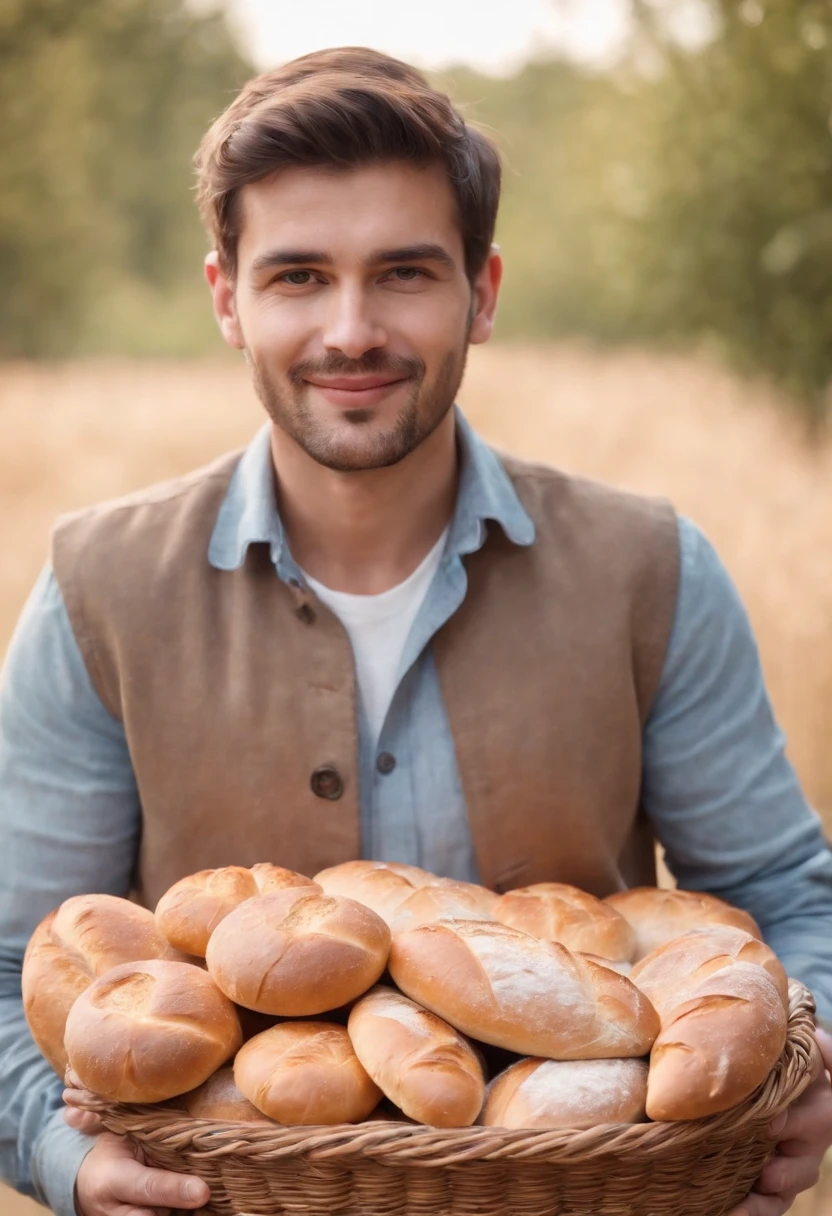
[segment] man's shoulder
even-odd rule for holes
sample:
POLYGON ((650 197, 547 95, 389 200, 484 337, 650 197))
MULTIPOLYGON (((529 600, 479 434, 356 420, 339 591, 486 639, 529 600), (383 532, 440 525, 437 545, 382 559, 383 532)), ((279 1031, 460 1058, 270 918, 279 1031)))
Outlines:
POLYGON ((207 464, 182 475, 152 484, 113 499, 100 501, 58 517, 54 529, 54 536, 59 537, 70 533, 78 535, 128 527, 138 517, 146 524, 157 518, 160 523, 169 515, 219 505, 245 449, 239 449, 224 454, 207 464))
POLYGON ((548 516, 562 517, 568 511, 582 518, 590 516, 619 525, 636 520, 669 523, 676 527, 675 509, 667 498, 629 489, 583 475, 570 472, 547 463, 525 459, 494 448, 495 454, 502 464, 526 507, 533 515, 535 507, 548 516))

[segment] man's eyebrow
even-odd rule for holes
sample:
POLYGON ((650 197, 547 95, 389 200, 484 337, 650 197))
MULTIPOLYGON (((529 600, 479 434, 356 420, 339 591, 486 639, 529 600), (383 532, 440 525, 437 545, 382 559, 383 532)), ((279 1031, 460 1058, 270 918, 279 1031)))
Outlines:
POLYGON ((253 261, 250 270, 253 275, 278 266, 305 265, 311 263, 326 263, 331 261, 331 255, 321 250, 287 249, 276 249, 260 256, 253 261))
POLYGON ((439 262, 452 271, 456 269, 456 263, 449 253, 440 244, 426 243, 421 243, 392 249, 383 249, 375 251, 367 260, 367 265, 373 266, 384 264, 430 261, 439 262))

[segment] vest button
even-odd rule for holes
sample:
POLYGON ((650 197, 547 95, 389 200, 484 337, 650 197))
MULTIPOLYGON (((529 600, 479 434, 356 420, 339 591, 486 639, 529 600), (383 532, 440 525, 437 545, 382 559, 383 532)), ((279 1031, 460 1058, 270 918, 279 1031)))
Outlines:
POLYGON ((384 775, 390 774, 395 768, 397 762, 395 756, 387 752, 383 752, 378 755, 376 763, 377 770, 384 775))
POLYGON ((337 769, 329 764, 315 769, 311 775, 310 784, 312 792, 318 797, 330 800, 337 800, 342 796, 344 787, 342 779, 337 769))

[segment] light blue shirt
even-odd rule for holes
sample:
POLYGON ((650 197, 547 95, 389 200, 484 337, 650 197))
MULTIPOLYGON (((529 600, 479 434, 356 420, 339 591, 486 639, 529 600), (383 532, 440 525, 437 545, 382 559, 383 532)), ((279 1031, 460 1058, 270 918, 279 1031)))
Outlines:
MULTIPOLYGON (((71 894, 94 891, 128 893, 142 818, 124 727, 103 708, 85 669, 55 578, 47 567, 29 598, 8 651, 0 689, 0 1177, 66 1216, 73 1216, 73 1181, 92 1140, 66 1127, 58 1110, 62 1086, 33 1045, 23 1014, 19 989, 25 944, 40 919, 71 894)), ((812 987, 823 1015, 832 1018, 832 858, 815 813, 808 807, 791 767, 765 691, 757 650, 742 603, 713 548, 694 524, 680 519, 681 575, 675 618, 660 685, 643 737, 643 799, 671 869, 682 887, 711 891, 751 912, 790 973, 812 987)), ((363 855, 411 862, 460 879, 477 877, 461 784, 429 642, 463 600, 467 584, 462 557, 483 545, 487 521, 494 521, 515 545, 534 544, 534 528, 499 461, 459 415, 460 487, 443 559, 413 625, 400 666, 398 687, 378 740, 370 739, 359 714, 363 855), (374 761, 382 750, 397 758, 392 772, 380 773, 374 761)), ((276 507, 267 427, 262 429, 242 456, 217 519, 207 558, 219 570, 239 567, 250 543, 268 543, 278 578, 302 577, 287 547, 276 507)))

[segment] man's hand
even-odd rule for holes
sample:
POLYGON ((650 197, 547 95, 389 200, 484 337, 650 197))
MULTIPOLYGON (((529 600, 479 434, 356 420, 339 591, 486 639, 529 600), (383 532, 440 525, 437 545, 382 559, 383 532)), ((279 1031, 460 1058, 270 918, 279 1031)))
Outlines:
POLYGON ((128 1138, 105 1132, 99 1135, 93 1148, 81 1164, 75 1187, 76 1206, 79 1216, 166 1216, 173 1209, 194 1209, 205 1205, 210 1199, 209 1187, 203 1180, 145 1166, 136 1147, 128 1138))
POLYGON ((802 1095, 771 1125, 770 1134, 778 1141, 776 1154, 767 1163, 753 1191, 729 1216, 782 1216, 792 1205, 797 1195, 816 1184, 824 1154, 832 1143, 832 1090, 829 1075, 832 1071, 832 1036, 818 1028, 816 1037, 823 1059, 819 1074, 802 1095))

